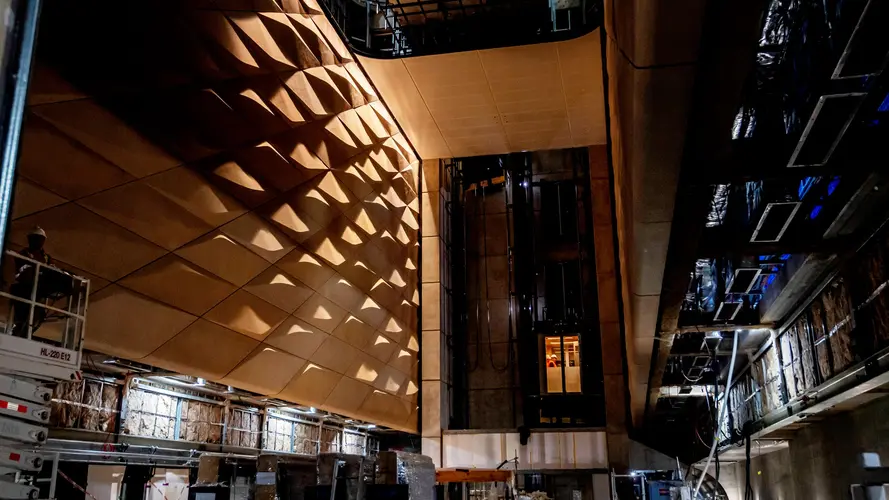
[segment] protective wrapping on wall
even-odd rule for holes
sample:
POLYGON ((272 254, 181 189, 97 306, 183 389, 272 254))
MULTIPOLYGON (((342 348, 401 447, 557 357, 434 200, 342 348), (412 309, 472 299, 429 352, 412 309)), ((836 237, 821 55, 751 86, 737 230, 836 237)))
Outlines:
POLYGON ((294 423, 293 448, 294 453, 308 454, 313 455, 317 453, 317 445, 319 438, 320 428, 317 424, 294 423))
POLYGON ((55 387, 51 404, 51 425, 56 427, 103 432, 115 432, 120 394, 120 387, 116 384, 93 380, 84 380, 72 382, 61 382, 55 387))
POLYGON ((832 364, 829 339, 828 340, 825 323, 825 308, 821 298, 816 296, 810 308, 810 315, 811 322, 809 326, 814 344, 815 348, 815 355, 820 373, 826 379, 832 376, 832 364))
POLYGON ((856 259, 856 264, 853 269, 853 282, 860 285, 855 290, 860 292, 855 297, 855 302, 860 305, 856 313, 856 345, 862 347, 859 351, 862 355, 872 353, 889 345, 889 294, 882 292, 886 287, 886 283, 889 278, 887 269, 889 249, 884 244, 872 246, 865 255, 863 259, 856 259))
POLYGON ((833 363, 833 374, 839 373, 852 365, 855 359, 852 348, 852 342, 851 333, 855 326, 854 319, 852 315, 852 306, 847 284, 843 277, 833 281, 822 293, 821 298, 823 302, 825 314, 825 326, 829 340, 833 363))
POLYGON ((253 448, 257 448, 259 444, 260 426, 261 416, 258 411, 252 411, 231 406, 228 410, 228 424, 226 428, 225 443, 227 445, 253 448))
POLYGON ((364 455, 365 436, 363 435, 350 432, 344 432, 342 436, 343 442, 343 453, 359 455, 364 455))
POLYGON ((320 448, 319 446, 320 453, 337 453, 341 451, 339 448, 339 439, 341 432, 340 430, 332 428, 325 427, 321 429, 320 442, 320 448))
POLYGON ((774 345, 764 353, 760 360, 762 367, 764 402, 764 408, 766 413, 780 407, 783 403, 781 393, 781 377, 779 372, 781 368, 778 359, 777 349, 774 345))
POLYGON ((431 458, 423 455, 398 451, 384 451, 379 453, 377 462, 378 466, 377 484, 409 484, 409 500, 430 500, 434 499, 435 467, 431 458))
POLYGON ((181 399, 179 435, 178 439, 197 442, 217 444, 221 442, 223 424, 224 406, 185 399, 181 399))
POLYGON ((732 388, 730 394, 730 408, 732 412, 731 418, 735 428, 741 428, 746 422, 755 420, 761 416, 761 396, 760 389, 757 385, 752 375, 748 375, 738 380, 732 388))
POLYGON ((124 432, 132 435, 162 439, 174 439, 174 434, 176 419, 176 397, 133 388, 129 392, 127 398, 127 411, 124 426, 124 432))
POLYGON ((815 371, 815 357, 808 333, 809 321, 807 315, 803 315, 795 322, 779 337, 783 366, 789 399, 796 397, 815 387, 817 382, 815 371))
POLYGON ((796 366, 794 363, 794 349, 793 345, 795 340, 795 335, 791 335, 789 331, 779 338, 782 354, 781 358, 783 362, 782 370, 784 371, 784 376, 786 381, 786 385, 789 399, 797 396, 800 392, 797 385, 797 379, 795 371, 796 366))
POLYGON ((796 322, 796 327, 799 349, 799 353, 803 370, 804 390, 809 390, 815 388, 818 383, 818 377, 816 373, 817 365, 809 330, 809 322, 806 315, 802 315, 796 322))

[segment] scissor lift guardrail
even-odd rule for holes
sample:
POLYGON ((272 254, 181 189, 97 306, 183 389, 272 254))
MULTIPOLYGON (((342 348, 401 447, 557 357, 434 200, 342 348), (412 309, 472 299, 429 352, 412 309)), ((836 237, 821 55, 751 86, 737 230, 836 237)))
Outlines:
POLYGON ((60 380, 79 380, 89 292, 89 280, 8 250, 4 257, 16 263, 17 281, 7 289, 0 290, 0 297, 7 299, 9 303, 5 326, 0 326, 0 499, 37 499, 40 494, 39 482, 49 482, 47 499, 54 499, 59 457, 57 453, 41 453, 40 446, 47 440, 52 390, 45 385, 60 380), (53 464, 50 479, 37 479, 37 475, 47 463, 53 464))

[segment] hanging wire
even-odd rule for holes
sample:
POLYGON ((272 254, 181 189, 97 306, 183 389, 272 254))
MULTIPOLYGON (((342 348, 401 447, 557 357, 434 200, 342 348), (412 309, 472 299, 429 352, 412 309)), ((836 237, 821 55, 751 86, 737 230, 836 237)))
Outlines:
POLYGON ((728 396, 732 387, 735 362, 737 356, 739 335, 735 334, 733 337, 733 346, 732 353, 724 395, 725 399, 719 411, 717 419, 717 427, 714 433, 713 440, 709 454, 703 470, 695 488, 692 498, 697 498, 699 492, 702 484, 708 472, 709 467, 715 453, 719 439, 718 424, 722 421, 728 406, 728 396))

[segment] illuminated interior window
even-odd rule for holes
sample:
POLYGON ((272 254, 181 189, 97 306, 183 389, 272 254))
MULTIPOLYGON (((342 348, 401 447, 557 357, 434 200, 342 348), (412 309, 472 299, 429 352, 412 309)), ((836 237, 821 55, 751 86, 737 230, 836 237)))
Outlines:
POLYGON ((579 336, 544 336, 544 344, 542 365, 545 372, 545 379, 543 383, 543 388, 546 393, 581 393, 581 385, 579 336))

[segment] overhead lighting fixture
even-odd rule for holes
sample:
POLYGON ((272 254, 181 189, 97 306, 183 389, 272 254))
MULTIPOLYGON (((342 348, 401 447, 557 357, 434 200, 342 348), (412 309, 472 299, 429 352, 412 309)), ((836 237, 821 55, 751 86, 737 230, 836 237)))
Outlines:
POLYGON ((199 377, 194 385, 199 386, 205 386, 206 384, 206 380, 202 378, 199 377))
POLYGON ((309 410, 310 413, 316 413, 316 408, 312 407, 310 407, 309 410))
POLYGON ((376 428, 376 425, 374 424, 368 424, 367 427, 367 429, 372 429, 376 428))

